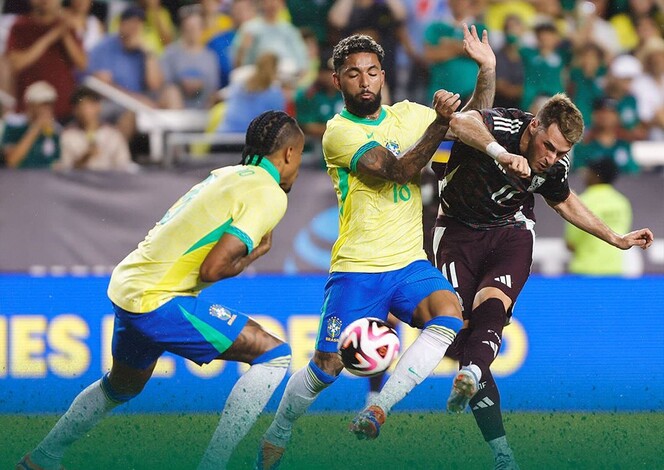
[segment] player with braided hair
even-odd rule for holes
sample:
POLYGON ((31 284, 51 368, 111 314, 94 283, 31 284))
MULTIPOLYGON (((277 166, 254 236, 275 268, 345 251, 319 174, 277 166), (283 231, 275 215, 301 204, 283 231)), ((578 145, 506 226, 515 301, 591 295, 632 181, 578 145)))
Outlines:
POLYGON ((257 117, 249 126, 241 164, 214 170, 207 179, 195 186, 175 203, 135 249, 114 269, 107 292, 116 315, 112 344, 113 363, 110 372, 81 392, 64 415, 37 447, 19 462, 17 469, 58 469, 65 452, 73 442, 88 432, 114 408, 139 394, 151 376, 159 357, 167 350, 201 365, 216 360, 247 362, 251 367, 235 384, 227 400, 218 425, 198 469, 225 468, 233 449, 246 434, 285 375, 290 362, 290 346, 266 331, 247 315, 217 303, 209 303, 198 299, 199 292, 214 282, 235 276, 270 249, 272 231, 287 210, 287 194, 297 176, 304 144, 304 135, 294 119, 282 112, 270 111, 257 117))

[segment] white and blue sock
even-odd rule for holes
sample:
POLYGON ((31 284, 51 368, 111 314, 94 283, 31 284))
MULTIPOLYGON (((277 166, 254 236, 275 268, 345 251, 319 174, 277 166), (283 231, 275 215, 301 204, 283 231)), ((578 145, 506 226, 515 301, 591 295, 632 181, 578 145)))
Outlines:
POLYGON ((393 373, 383 387, 380 393, 371 404, 378 406, 387 414, 394 405, 400 401, 417 385, 427 378, 442 359, 447 349, 454 339, 462 325, 462 321, 456 317, 440 316, 428 321, 421 334, 405 352, 399 361, 393 373))
POLYGON ((289 380, 274 419, 264 436, 264 440, 280 447, 285 447, 291 438, 293 423, 305 413, 308 408, 315 400, 320 392, 334 382, 337 378, 322 371, 314 362, 310 361, 308 366, 294 373, 289 380))
POLYGON ((291 350, 289 345, 284 343, 260 356, 254 360, 249 370, 237 381, 227 399, 218 425, 199 465, 198 470, 225 469, 233 451, 238 444, 248 432, 285 376, 291 360, 291 350))

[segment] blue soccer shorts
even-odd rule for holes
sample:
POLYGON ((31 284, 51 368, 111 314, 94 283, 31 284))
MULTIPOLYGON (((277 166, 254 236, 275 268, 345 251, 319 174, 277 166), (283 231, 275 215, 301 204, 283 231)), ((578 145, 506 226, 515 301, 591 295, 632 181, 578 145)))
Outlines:
POLYGON ((115 318, 112 345, 113 359, 137 369, 146 369, 166 351, 188 359, 200 365, 211 362, 230 347, 248 321, 248 316, 242 313, 218 304, 213 304, 200 300, 196 297, 182 296, 176 297, 160 307, 150 312, 139 314, 128 312, 114 304, 115 318))
POLYGON ((378 273, 332 272, 326 282, 316 347, 320 352, 336 352, 339 335, 347 325, 360 318, 371 317, 386 320, 389 312, 405 323, 411 324, 414 312, 420 302, 434 292, 440 290, 455 291, 450 284, 435 267, 426 260, 418 260, 401 269, 378 273))

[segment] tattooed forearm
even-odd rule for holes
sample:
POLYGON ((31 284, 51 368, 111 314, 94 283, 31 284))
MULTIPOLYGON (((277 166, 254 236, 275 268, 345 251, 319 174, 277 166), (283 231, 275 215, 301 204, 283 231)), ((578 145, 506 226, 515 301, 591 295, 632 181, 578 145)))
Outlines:
POLYGON ((427 129, 421 138, 398 158, 393 155, 383 147, 376 147, 368 151, 359 159, 357 167, 359 172, 403 184, 408 182, 421 171, 431 158, 440 144, 448 128, 448 124, 442 124, 435 120, 427 129))
POLYGON ((462 110, 463 111, 474 109, 478 110, 492 107, 495 97, 496 75, 494 68, 480 68, 477 79, 477 82, 472 97, 462 110))

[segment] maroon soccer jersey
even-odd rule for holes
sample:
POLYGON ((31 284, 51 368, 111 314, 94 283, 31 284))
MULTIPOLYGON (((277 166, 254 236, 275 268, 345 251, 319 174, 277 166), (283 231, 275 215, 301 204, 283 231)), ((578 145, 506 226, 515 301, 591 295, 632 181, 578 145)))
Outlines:
MULTIPOLYGON (((570 163, 568 155, 564 157, 544 173, 534 174, 530 177, 522 179, 506 172, 501 165, 486 154, 460 142, 456 142, 452 147, 449 161, 446 166, 444 178, 439 174, 441 208, 445 214, 472 228, 485 229, 508 226, 531 229, 535 223, 534 208, 534 193, 539 193, 547 199, 554 202, 563 202, 569 195, 568 175, 570 163)), ((481 111, 484 122, 497 141, 511 153, 520 155, 519 142, 534 115, 516 109, 494 108, 481 111)))
MULTIPOLYGON (((17 111, 23 112, 25 108, 23 97, 26 88, 32 83, 42 80, 49 82, 57 91, 57 99, 55 105, 55 113, 57 118, 62 120, 70 116, 71 112, 70 98, 76 85, 75 74, 75 67, 66 50, 63 40, 59 40, 51 44, 45 52, 33 63, 15 76, 15 90, 18 101, 17 111)), ((18 50, 26 50, 52 29, 59 27, 58 22, 43 24, 32 19, 28 14, 17 18, 10 31, 7 44, 7 52, 18 50)))

